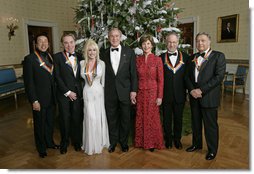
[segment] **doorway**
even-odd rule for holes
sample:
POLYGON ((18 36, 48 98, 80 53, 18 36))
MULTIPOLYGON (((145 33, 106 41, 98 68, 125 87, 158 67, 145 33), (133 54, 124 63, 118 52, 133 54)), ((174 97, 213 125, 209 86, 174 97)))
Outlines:
POLYGON ((60 38, 58 37, 59 35, 59 29, 57 23, 53 22, 37 21, 35 20, 25 19, 24 22, 25 27, 24 28, 25 37, 24 38, 24 45, 26 46, 25 50, 25 54, 29 54, 34 48, 33 42, 29 41, 30 38, 31 40, 35 39, 35 38, 37 31, 40 32, 44 32, 48 33, 49 40, 50 44, 50 48, 49 49, 50 53, 55 53, 59 51, 60 49, 60 38), (31 28, 32 33, 27 30, 30 29, 31 26, 31 28), (29 35, 30 33, 30 37, 29 35))
POLYGON ((179 24, 178 27, 182 32, 181 40, 180 43, 183 44, 187 44, 191 45, 191 47, 185 50, 187 54, 191 55, 192 53, 193 55, 194 42, 193 44, 194 39, 193 41, 194 31, 194 22, 190 22, 192 23, 187 23, 179 24))
POLYGON ((52 35, 52 27, 36 26, 28 25, 27 27, 28 33, 29 49, 30 53, 33 53, 35 49, 35 40, 37 35, 40 34, 44 34, 48 37, 49 41, 49 48, 48 50, 51 55, 53 54, 53 47, 52 40, 53 42, 52 35))

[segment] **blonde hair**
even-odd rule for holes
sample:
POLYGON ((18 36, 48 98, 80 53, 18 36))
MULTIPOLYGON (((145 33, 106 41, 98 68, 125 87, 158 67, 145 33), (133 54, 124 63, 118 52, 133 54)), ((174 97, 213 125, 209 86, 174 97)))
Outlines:
POLYGON ((99 48, 96 42, 92 39, 88 39, 85 44, 83 48, 83 54, 85 61, 85 63, 87 63, 89 58, 88 57, 88 48, 90 47, 94 47, 96 50, 96 60, 98 61, 100 60, 99 55, 99 48))

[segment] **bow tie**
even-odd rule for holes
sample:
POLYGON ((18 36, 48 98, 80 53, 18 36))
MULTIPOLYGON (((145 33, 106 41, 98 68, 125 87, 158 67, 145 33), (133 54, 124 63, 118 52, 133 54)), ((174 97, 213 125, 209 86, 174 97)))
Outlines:
POLYGON ((68 57, 72 57, 71 56, 75 57, 77 55, 75 53, 71 54, 70 52, 68 56, 68 57))
POLYGON ((203 53, 198 53, 196 54, 198 58, 200 56, 204 58, 205 54, 205 52, 203 53))
POLYGON ((116 48, 111 48, 112 53, 114 51, 118 51, 120 49, 116 48))
POLYGON ((176 52, 172 53, 168 52, 168 56, 170 57, 171 56, 176 56, 178 54, 176 52))

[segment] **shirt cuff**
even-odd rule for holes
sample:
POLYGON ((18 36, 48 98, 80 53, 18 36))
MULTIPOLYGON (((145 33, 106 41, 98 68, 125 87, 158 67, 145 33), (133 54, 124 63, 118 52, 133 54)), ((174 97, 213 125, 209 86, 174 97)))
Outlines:
POLYGON ((69 97, 67 96, 72 92, 70 91, 66 92, 65 95, 64 93, 65 97, 69 97))

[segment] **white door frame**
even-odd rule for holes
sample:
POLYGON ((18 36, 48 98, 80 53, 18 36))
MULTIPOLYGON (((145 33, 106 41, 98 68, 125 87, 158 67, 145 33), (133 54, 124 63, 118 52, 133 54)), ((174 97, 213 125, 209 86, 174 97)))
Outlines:
POLYGON ((29 45, 28 29, 28 25, 35 26, 47 27, 51 27, 52 29, 52 43, 50 44, 53 44, 53 53, 57 52, 59 49, 59 45, 58 28, 57 23, 44 21, 34 20, 29 19, 25 19, 24 22, 24 39, 26 47, 25 50, 26 54, 30 54, 29 45))

